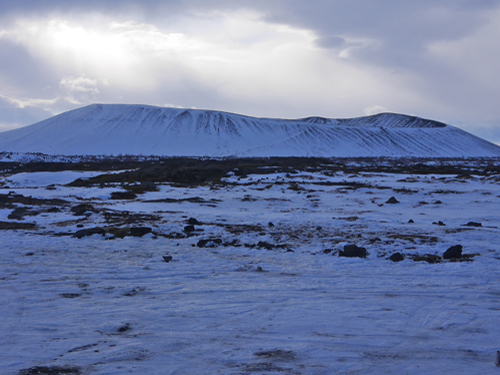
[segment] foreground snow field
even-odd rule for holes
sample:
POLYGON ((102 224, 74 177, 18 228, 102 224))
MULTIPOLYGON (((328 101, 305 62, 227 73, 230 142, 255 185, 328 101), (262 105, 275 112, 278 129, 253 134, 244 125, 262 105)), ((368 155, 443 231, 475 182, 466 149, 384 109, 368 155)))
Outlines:
POLYGON ((449 175, 323 172, 276 173, 242 176, 230 174, 221 184, 195 187, 164 183, 134 198, 111 193, 126 192, 119 186, 72 187, 65 185, 77 178, 89 178, 99 173, 64 171, 3 175, 0 179, 1 256, 0 261, 0 374, 125 374, 497 374, 500 370, 494 363, 495 352, 500 349, 500 246, 500 175, 449 175), (464 258, 434 262, 425 254, 441 256, 451 246, 462 244, 464 258), (338 257, 347 243, 367 248, 367 258, 338 257), (406 257, 399 263, 387 259, 396 252, 406 257), (393 196, 399 203, 386 203, 393 196))

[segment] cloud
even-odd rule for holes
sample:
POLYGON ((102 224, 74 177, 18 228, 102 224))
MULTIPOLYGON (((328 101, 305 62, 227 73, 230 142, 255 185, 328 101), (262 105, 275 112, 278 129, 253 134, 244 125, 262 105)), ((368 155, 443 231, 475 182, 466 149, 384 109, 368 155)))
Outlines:
POLYGON ((34 106, 29 106, 26 102, 20 103, 16 103, 4 97, 0 97, 0 132, 13 129, 24 125, 34 123, 42 120, 51 117, 52 113, 34 106))
POLYGON ((0 94, 57 112, 94 101, 155 104, 174 103, 179 106, 219 109, 261 116, 300 117, 311 115, 334 117, 356 116, 389 108, 393 111, 414 114, 454 124, 499 123, 500 111, 494 99, 500 84, 495 78, 497 61, 500 57, 496 42, 500 37, 500 2, 496 0, 424 0, 417 2, 357 0, 319 1, 312 5, 304 0, 227 0, 113 1, 33 1, 13 2, 0 0, 0 94))

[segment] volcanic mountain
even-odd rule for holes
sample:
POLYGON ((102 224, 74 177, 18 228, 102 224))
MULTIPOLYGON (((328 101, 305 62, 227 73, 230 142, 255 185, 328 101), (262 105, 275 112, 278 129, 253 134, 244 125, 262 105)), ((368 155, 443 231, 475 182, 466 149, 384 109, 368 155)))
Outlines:
POLYGON ((121 154, 140 155, 230 157, 305 156, 326 157, 500 157, 500 147, 455 127, 434 121, 400 114, 384 113, 371 116, 348 119, 331 119, 319 117, 311 117, 299 119, 277 119, 252 117, 217 111, 157 107, 142 105, 95 104, 63 113, 32 125, 0 134, 0 151, 17 152, 38 152, 51 155, 117 155, 121 154))

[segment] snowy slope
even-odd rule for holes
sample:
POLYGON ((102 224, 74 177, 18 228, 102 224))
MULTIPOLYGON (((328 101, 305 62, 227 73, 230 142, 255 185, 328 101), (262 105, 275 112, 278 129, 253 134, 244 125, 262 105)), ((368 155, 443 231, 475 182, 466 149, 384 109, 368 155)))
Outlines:
POLYGON ((318 117, 290 120, 251 117, 215 111, 156 107, 140 105, 104 105, 97 104, 67 112, 27 127, 0 134, 0 151, 25 152, 38 152, 55 155, 116 155, 121 154, 183 156, 238 156, 242 157, 261 156, 315 156, 322 157, 397 156, 434 157, 485 157, 500 156, 500 147, 472 135, 457 128, 433 121, 410 116, 389 113, 351 119, 329 119, 318 117))

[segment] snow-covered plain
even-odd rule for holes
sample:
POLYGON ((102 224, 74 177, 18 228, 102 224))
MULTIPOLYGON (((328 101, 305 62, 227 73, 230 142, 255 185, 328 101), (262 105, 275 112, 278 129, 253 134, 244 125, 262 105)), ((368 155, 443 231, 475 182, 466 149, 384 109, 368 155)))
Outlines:
POLYGON ((51 155, 118 155, 122 154, 143 155, 221 157, 311 156, 318 157, 495 157, 500 156, 500 147, 455 127, 438 122, 417 117, 390 113, 351 119, 332 119, 317 117, 294 119, 259 118, 217 111, 154 107, 145 105, 95 104, 67 112, 26 127, 1 133, 0 142, 0 151, 23 153, 41 153, 51 155))
POLYGON ((230 174, 222 185, 191 187, 162 184, 157 192, 148 192, 131 200, 110 200, 112 192, 123 190, 118 186, 83 188, 62 185, 77 177, 73 171, 0 176, 0 197, 5 201, 27 197, 38 198, 37 204, 5 204, 0 207, 0 223, 37 223, 35 229, 1 230, 0 285, 0 373, 14 375, 30 368, 62 368, 84 374, 497 374, 493 356, 500 347, 500 272, 500 184, 500 176, 413 175, 366 172, 360 173, 273 173, 240 177, 230 174), (478 254, 463 262, 444 261, 436 264, 413 260, 412 255, 443 254, 448 247, 461 243, 465 254, 478 254), (141 237, 114 238, 109 227, 151 227, 153 232, 141 237), (366 247, 369 254, 366 259, 338 257, 345 243, 366 247), (106 228, 106 234, 75 238, 70 235, 84 228, 106 228), (87 212, 76 217, 70 208, 83 203, 91 205, 87 212), (24 207, 32 214, 8 219, 15 209, 24 207), (387 258, 396 251, 406 256, 404 262, 394 263, 387 258), (195 231, 186 234, 187 219, 196 217, 195 231), (394 196, 399 204, 385 203, 394 196), (463 226, 472 221, 482 226, 463 226), (163 261, 163 256, 173 256, 170 262, 163 261), (54 199, 67 201, 57 206, 54 199))

